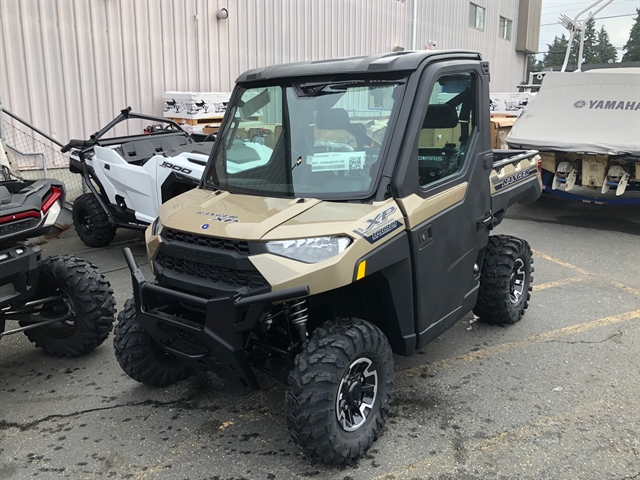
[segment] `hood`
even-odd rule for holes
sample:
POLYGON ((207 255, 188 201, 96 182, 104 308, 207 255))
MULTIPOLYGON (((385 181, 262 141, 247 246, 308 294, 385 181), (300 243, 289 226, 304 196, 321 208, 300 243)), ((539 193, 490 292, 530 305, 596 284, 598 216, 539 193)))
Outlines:
POLYGON ((338 202, 329 202, 313 199, 280 198, 233 194, 226 192, 217 192, 201 189, 194 189, 172 199, 160 207, 160 219, 165 227, 201 235, 233 239, 250 240, 268 240, 336 235, 351 231, 360 225, 362 219, 381 208, 381 204, 362 204, 338 202))
POLYGON ((264 197, 217 192, 201 189, 194 189, 172 199, 160 207, 159 213, 162 224, 166 227, 182 231, 215 237, 248 240, 258 240, 274 228, 318 204, 321 200, 307 199, 264 197))

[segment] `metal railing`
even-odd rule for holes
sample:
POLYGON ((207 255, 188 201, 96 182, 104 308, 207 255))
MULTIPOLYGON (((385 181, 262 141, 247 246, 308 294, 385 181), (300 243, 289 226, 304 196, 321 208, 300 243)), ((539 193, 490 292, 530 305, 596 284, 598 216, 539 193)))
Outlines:
POLYGON ((6 147, 7 156, 12 168, 21 177, 25 179, 53 178, 65 182, 67 202, 71 203, 85 191, 81 176, 70 172, 68 168, 69 164, 69 155, 61 153, 60 149, 63 145, 58 141, 13 113, 3 108, 0 99, 0 138, 6 147))

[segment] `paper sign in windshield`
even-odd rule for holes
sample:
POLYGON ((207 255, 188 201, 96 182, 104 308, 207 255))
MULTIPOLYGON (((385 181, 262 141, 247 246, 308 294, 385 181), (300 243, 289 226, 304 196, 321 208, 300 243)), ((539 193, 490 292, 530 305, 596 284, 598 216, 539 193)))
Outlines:
POLYGON ((362 170, 365 164, 366 152, 326 152, 314 154, 311 158, 312 172, 347 170, 362 170))

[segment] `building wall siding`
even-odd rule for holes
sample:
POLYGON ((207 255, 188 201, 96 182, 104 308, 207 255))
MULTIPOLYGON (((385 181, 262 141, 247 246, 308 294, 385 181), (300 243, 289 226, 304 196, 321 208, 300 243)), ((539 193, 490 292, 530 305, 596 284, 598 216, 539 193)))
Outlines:
MULTIPOLYGON (((161 115, 163 91, 230 91, 237 76, 246 69, 272 64, 388 52, 396 45, 410 50, 413 37, 413 8, 416 7, 416 48, 423 48, 432 39, 439 49, 454 48, 477 50, 492 64, 492 91, 512 91, 524 77, 526 55, 515 51, 519 0, 473 0, 486 8, 485 32, 469 27, 469 2, 465 0, 97 0, 1 0, 0 5, 0 97, 5 107, 61 141, 86 137, 104 125, 123 108, 130 105, 136 111, 161 115), (499 14, 513 20, 512 41, 498 39, 499 14), (223 7, 229 10, 228 20, 217 20, 216 10, 223 7)), ((127 127, 122 126, 116 133, 125 135, 127 127)))

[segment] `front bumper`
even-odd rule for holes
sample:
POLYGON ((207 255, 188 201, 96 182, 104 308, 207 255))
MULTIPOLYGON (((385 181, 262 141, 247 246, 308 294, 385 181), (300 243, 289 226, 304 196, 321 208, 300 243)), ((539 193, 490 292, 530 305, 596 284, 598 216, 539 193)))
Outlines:
POLYGON ((249 359, 244 350, 248 332, 254 329, 262 316, 274 302, 281 302, 306 296, 310 293, 307 285, 274 292, 244 296, 239 295, 214 297, 208 299, 148 283, 137 266, 129 248, 124 248, 123 253, 131 272, 137 320, 164 350, 178 357, 181 362, 200 370, 212 371, 222 378, 254 389, 259 387, 249 359))

